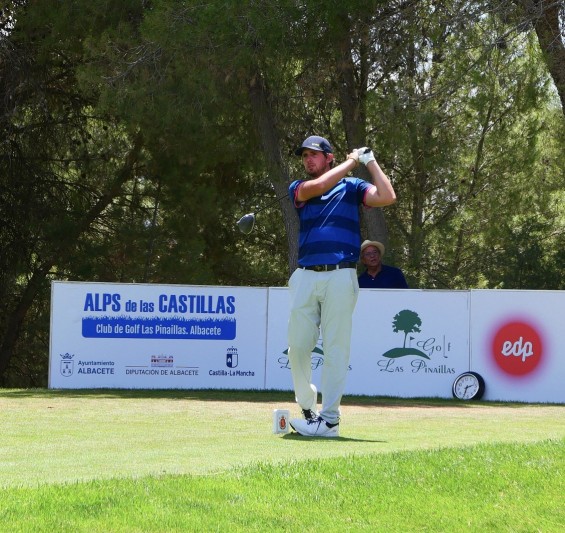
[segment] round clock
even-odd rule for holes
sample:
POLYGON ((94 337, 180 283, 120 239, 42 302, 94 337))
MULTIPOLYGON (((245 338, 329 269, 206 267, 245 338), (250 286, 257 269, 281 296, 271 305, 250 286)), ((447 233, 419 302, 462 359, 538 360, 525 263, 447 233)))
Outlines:
POLYGON ((485 391, 485 382, 481 375, 475 372, 468 371, 461 374, 456 378, 453 384, 452 391, 454 397, 463 400, 477 400, 481 398, 485 391))

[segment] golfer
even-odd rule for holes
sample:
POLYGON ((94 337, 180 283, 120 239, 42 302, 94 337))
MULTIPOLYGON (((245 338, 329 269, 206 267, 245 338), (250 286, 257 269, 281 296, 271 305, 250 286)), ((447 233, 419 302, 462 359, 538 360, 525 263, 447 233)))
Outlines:
POLYGON ((395 202, 396 196, 390 181, 378 165, 372 152, 366 148, 357 149, 348 155, 346 160, 336 165, 331 145, 324 137, 309 136, 295 152, 302 159, 307 179, 293 181, 289 187, 289 194, 298 213, 300 223, 298 267, 290 277, 289 288, 291 306, 288 331, 289 357, 296 398, 304 417, 291 420, 290 426, 303 436, 334 437, 339 436, 340 405, 345 386, 349 363, 352 317, 359 290, 356 269, 361 243, 359 213, 359 205, 370 207, 386 206, 395 202), (321 380, 322 405, 319 414, 317 408, 317 389, 312 383, 311 354, 319 338, 321 328, 324 357, 321 380), (346 177, 360 162, 365 164, 371 176, 372 183, 353 177, 346 177))

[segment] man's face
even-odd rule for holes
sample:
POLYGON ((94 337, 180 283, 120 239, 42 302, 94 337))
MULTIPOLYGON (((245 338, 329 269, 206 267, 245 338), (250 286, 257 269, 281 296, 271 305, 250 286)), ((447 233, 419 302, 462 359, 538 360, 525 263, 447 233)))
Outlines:
POLYGON ((381 260, 381 255, 379 249, 371 245, 366 247, 361 255, 361 260, 363 264, 367 267, 376 267, 380 264, 381 260))
POLYGON ((302 153, 302 160, 306 173, 313 178, 320 176, 329 170, 331 161, 333 161, 333 154, 327 154, 321 151, 308 149, 304 149, 302 153))

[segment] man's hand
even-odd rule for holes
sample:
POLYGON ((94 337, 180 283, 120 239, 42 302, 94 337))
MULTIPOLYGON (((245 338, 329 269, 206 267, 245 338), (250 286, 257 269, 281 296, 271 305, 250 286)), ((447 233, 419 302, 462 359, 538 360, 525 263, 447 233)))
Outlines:
POLYGON ((348 153, 347 159, 351 159, 355 161, 356 165, 355 165, 356 167, 359 163, 359 153, 357 149, 354 149, 349 155, 348 153))
POLYGON ((367 147, 366 147, 356 149, 358 156, 358 161, 366 166, 367 166, 368 163, 372 161, 376 161, 373 153, 371 149, 367 147))

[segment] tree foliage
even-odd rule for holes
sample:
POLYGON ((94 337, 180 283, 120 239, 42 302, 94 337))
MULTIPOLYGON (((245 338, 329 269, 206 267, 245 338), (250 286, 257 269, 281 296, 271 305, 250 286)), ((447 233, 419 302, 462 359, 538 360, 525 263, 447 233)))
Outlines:
POLYGON ((404 269, 413 288, 472 288, 564 289, 562 270, 565 237, 563 81, 563 1, 369 0, 314 2, 310 0, 199 2, 167 0, 11 1, 0 12, 0 383, 14 386, 45 385, 48 347, 49 283, 52 279, 132 282, 283 286, 297 259, 297 222, 292 203, 285 196, 289 182, 302 174, 292 149, 312 132, 329 137, 339 159, 353 148, 368 144, 393 180, 399 200, 393 208, 365 212, 363 236, 387 242, 387 259, 404 269), (280 202, 260 213, 255 231, 246 237, 237 232, 235 223, 241 215, 271 204, 278 197, 280 202))

